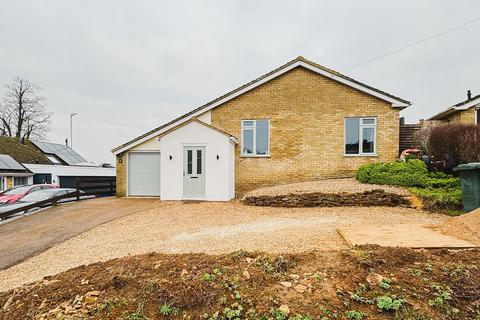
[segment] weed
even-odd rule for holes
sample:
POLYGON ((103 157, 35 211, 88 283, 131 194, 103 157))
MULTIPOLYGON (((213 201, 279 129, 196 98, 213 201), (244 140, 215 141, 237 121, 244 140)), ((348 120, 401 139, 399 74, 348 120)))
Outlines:
POLYGON ((373 300, 363 297, 362 295, 367 289, 366 285, 361 283, 356 287, 355 293, 351 294, 350 298, 355 301, 368 304, 373 304, 374 302, 373 300))
POLYGON ((398 311, 395 316, 395 320, 431 320, 431 318, 414 310, 414 309, 402 307, 398 311))
POLYGON ((227 307, 223 310, 223 314, 226 320, 240 320, 243 309, 242 305, 238 304, 240 303, 235 303, 230 306, 231 307, 227 307))
POLYGON ((421 276, 423 273, 424 272, 420 269, 416 268, 408 268, 408 272, 413 275, 416 276, 421 276))
POLYGON ((203 281, 210 282, 215 280, 216 278, 217 277, 213 274, 208 273, 204 273, 201 278, 203 281))
POLYGON ((312 320, 312 317, 308 315, 304 315, 298 314, 299 315, 294 315, 296 316, 289 318, 292 320, 312 320))
POLYGON ((177 316, 179 313, 179 309, 167 303, 164 303, 160 308, 159 313, 164 316, 177 316))
POLYGON ((124 299, 113 298, 109 298, 95 308, 92 312, 92 314, 96 314, 106 312, 111 313, 113 309, 127 304, 127 301, 124 299))
POLYGON ((400 299, 396 299, 395 297, 385 296, 381 296, 376 299, 377 301, 377 307, 382 310, 389 311, 393 310, 397 310, 401 307, 404 302, 404 300, 400 299))
POLYGON ((127 320, 145 320, 149 319, 144 315, 144 305, 143 303, 139 303, 135 312, 131 312, 127 311, 123 314, 124 319, 127 320))
POLYGON ((460 264, 459 264, 450 272, 450 276, 454 277, 455 276, 463 276, 468 277, 470 276, 470 272, 464 265, 460 264))
POLYGON ((458 309, 451 306, 449 302, 452 300, 452 296, 453 292, 450 287, 437 284, 431 285, 434 290, 434 298, 429 300, 428 304, 433 307, 439 309, 443 311, 448 315, 452 315, 458 313, 459 311, 458 309))
POLYGON ((275 320, 287 320, 288 318, 288 314, 281 310, 275 308, 271 308, 273 309, 270 309, 270 314, 273 318, 275 320))
POLYGON ((388 278, 385 278, 381 280, 379 284, 379 287, 385 290, 386 290, 390 289, 392 282, 392 280, 388 278))
POLYGON ((359 311, 353 310, 349 310, 351 311, 346 311, 345 314, 348 319, 359 320, 363 320, 363 319, 368 316, 364 313, 359 311))

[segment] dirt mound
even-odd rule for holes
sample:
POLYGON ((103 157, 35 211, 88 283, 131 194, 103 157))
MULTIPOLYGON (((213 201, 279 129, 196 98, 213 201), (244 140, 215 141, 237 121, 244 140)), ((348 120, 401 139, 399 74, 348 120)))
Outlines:
POLYGON ((473 242, 480 245, 480 208, 470 212, 457 217, 453 217, 447 220, 444 224, 438 228, 445 233, 454 235, 459 237, 473 242))
POLYGON ((350 250, 281 255, 241 252, 217 256, 201 254, 171 255, 154 253, 117 259, 76 268, 38 282, 0 293, 0 319, 163 319, 167 318, 198 319, 286 319, 304 320, 315 319, 420 319, 474 319, 480 310, 478 302, 480 298, 480 250, 417 250, 389 248, 374 246, 364 246, 350 250))

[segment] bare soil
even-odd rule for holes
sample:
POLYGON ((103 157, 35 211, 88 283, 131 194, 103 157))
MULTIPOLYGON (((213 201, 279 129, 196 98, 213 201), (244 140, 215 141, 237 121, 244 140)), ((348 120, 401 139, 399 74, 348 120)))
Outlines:
POLYGON ((278 255, 239 251, 223 255, 188 254, 174 255, 154 253, 123 258, 76 268, 31 284, 0 293, 0 319, 162 319, 166 318, 191 319, 347 319, 347 314, 353 319, 477 319, 480 312, 480 250, 418 250, 372 246, 364 246, 349 250, 328 251, 278 255), (355 314, 365 316, 353 318, 355 314))
POLYGON ((443 232, 450 235, 454 235, 463 239, 475 242, 480 244, 480 208, 473 211, 459 216, 450 218, 442 224, 438 226, 438 229, 443 232))
MULTIPOLYGON (((169 203, 163 202, 161 207, 132 214, 99 226, 66 241, 28 260, 0 272, 0 292, 79 266, 126 256, 151 252, 174 253, 198 253, 221 254, 239 250, 258 251, 276 253, 288 252, 297 253, 312 250, 346 249, 348 245, 338 234, 335 228, 357 226, 415 224, 429 224, 438 225, 444 222, 448 217, 444 215, 438 215, 407 208, 374 207, 300 208, 277 208, 248 206, 233 202, 169 203)), ((391 239, 394 246, 396 239, 391 239)), ((409 237, 407 232, 403 237, 409 237)))

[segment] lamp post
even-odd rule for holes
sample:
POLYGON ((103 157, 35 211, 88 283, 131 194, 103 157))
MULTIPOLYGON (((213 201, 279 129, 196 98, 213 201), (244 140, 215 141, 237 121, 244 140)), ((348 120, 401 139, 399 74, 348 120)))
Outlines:
POLYGON ((78 114, 76 113, 71 113, 70 116, 70 146, 73 150, 73 117, 78 114))

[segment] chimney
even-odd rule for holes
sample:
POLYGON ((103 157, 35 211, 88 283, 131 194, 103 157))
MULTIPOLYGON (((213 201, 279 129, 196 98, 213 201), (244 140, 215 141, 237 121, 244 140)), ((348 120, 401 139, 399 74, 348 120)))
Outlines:
POLYGON ((471 92, 469 89, 467 92, 467 100, 470 100, 471 98, 471 92))

